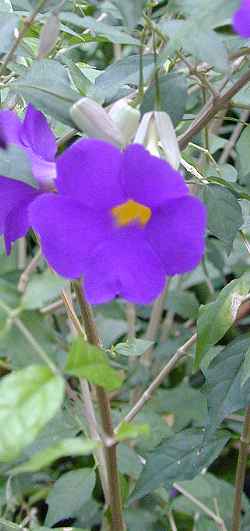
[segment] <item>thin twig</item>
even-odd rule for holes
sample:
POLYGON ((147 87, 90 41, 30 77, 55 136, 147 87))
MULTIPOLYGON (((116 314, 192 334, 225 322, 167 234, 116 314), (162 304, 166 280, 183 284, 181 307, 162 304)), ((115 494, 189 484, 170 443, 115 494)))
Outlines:
POLYGON ((222 164, 226 163, 239 137, 244 126, 243 122, 246 122, 249 116, 249 111, 244 109, 241 113, 240 118, 241 121, 237 124, 232 133, 228 141, 225 146, 219 159, 219 163, 222 164))
MULTIPOLYGON (((153 306, 148 326, 145 336, 145 339, 153 342, 156 340, 161 320, 162 314, 167 293, 168 289, 168 285, 167 283, 160 296, 156 300, 153 305, 153 306)), ((144 355, 143 358, 143 362, 145 365, 149 365, 152 352, 152 347, 150 347, 144 355)))
POLYGON ((224 525, 225 530, 225 526, 224 522, 221 517, 218 516, 212 511, 204 504, 198 499, 191 494, 185 489, 177 483, 174 483, 173 486, 179 492, 193 503, 208 516, 222 529, 224 525))
POLYGON ((0 76, 2 75, 6 68, 9 62, 10 62, 18 47, 25 35, 27 31, 34 21, 40 10, 40 9, 44 7, 47 2, 47 0, 40 0, 40 1, 36 7, 33 12, 24 22, 22 30, 19 32, 17 29, 18 33, 17 36, 12 46, 9 51, 6 55, 0 67, 0 76))
POLYGON ((208 103, 205 105, 191 125, 178 139, 180 148, 181 150, 185 149, 192 138, 204 128, 217 113, 221 109, 250 81, 250 70, 249 70, 239 79, 227 90, 222 94, 215 99, 213 97, 209 99, 208 103))
MULTIPOLYGON (((117 463, 116 446, 112 445, 113 446, 105 446, 106 461, 110 494, 110 505, 112 524, 111 531, 124 531, 125 527, 122 510, 122 504, 120 486, 117 463)), ((87 302, 80 282, 74 282, 74 286, 76 294, 80 307, 85 330, 89 343, 93 344, 100 347, 100 341, 94 320, 91 307, 87 302)), ((107 437, 112 440, 114 439, 114 434, 112 422, 110 402, 106 391, 101 386, 95 386, 97 399, 101 418, 102 428, 107 437)))
POLYGON ((18 284, 18 291, 22 293, 26 290, 27 285, 29 281, 30 275, 34 272, 37 267, 42 255, 40 248, 39 250, 29 263, 27 267, 20 276, 18 284))
POLYGON ((236 475, 235 490, 235 494, 233 511, 232 526, 232 531, 240 531, 241 513, 241 503, 246 471, 248 450, 250 443, 250 406, 248 406, 246 410, 245 418, 243 426, 242 435, 240 439, 240 444, 236 475))
POLYGON ((171 531, 178 531, 174 518, 172 511, 169 511, 168 513, 168 517, 171 529, 171 531))
MULTIPOLYGON (((157 376, 150 385, 144 392, 140 398, 133 407, 123 420, 123 421, 127 422, 131 422, 133 419, 139 412, 145 404, 171 371, 177 364, 186 354, 190 347, 195 343, 197 338, 196 332, 183 346, 178 349, 174 355, 168 362, 161 370, 157 376)), ((119 427, 114 430, 117 431, 119 427)))

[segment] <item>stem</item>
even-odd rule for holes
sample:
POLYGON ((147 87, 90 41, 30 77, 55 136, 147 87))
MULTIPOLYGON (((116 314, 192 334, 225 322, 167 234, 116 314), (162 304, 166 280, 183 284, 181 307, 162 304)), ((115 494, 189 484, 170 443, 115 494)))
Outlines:
POLYGON ((250 406, 248 406, 246 410, 245 419, 244 421, 242 435, 241 434, 239 453, 237 467, 236 475, 235 490, 235 494, 233 512, 232 531, 240 531, 241 511, 241 502, 244 485, 246 471, 247 461, 248 449, 250 442, 250 406))
POLYGON ((27 285, 29 281, 30 276, 35 270, 41 258, 42 254, 40 248, 39 250, 29 263, 26 269, 24 270, 19 279, 18 286, 18 290, 23 294, 26 289, 27 285))
MULTIPOLYGON (((153 306, 147 330, 145 335, 145 339, 150 341, 154 341, 156 340, 161 320, 162 313, 168 288, 168 283, 161 294, 156 300, 153 305, 153 306)), ((145 365, 149 365, 152 352, 152 347, 150 347, 145 353, 143 357, 143 361, 145 365)))
POLYGON ((40 1, 37 6, 34 10, 32 14, 24 21, 23 29, 19 32, 18 30, 18 35, 11 48, 7 54, 6 55, 0 67, 0 76, 2 75, 6 68, 8 64, 11 60, 20 43, 25 35, 27 31, 34 21, 39 12, 42 7, 44 7, 47 2, 47 0, 40 0, 40 1))
POLYGON ((225 106, 234 95, 238 93, 240 89, 244 87, 250 80, 250 70, 249 70, 239 79, 226 91, 221 95, 216 98, 212 97, 208 102, 203 108, 189 128, 178 138, 179 144, 181 150, 185 149, 190 141, 193 137, 195 135, 203 129, 217 113, 221 109, 225 106))
MULTIPOLYGON (((189 348, 194 344, 197 338, 197 334, 194 334, 183 346, 178 349, 174 355, 170 360, 162 369, 153 381, 133 407, 123 420, 125 422, 131 422, 133 419, 143 407, 147 401, 151 398, 152 395, 162 382, 163 382, 166 377, 176 365, 182 357, 184 357, 189 348)), ((115 431, 119 428, 117 427, 115 431)))
POLYGON ((175 489, 197 506, 200 509, 217 524, 220 528, 220 529, 225 528, 224 522, 223 522, 222 518, 218 516, 212 511, 204 504, 202 502, 187 491, 181 486, 177 483, 174 483, 173 485, 175 489))
MULTIPOLYGON (((118 472, 117 463, 116 447, 114 445, 110 447, 106 446, 105 450, 110 496, 110 504, 112 524, 111 531, 125 531, 125 525, 123 519, 122 508, 122 504, 118 472)), ((98 347, 101 346, 100 341, 94 320, 91 307, 86 300, 80 281, 73 283, 81 311, 88 342, 98 347)), ((102 428, 108 439, 114 439, 114 434, 112 422, 110 402, 108 395, 104 389, 99 386, 95 386, 97 399, 99 407, 102 426, 102 428)))

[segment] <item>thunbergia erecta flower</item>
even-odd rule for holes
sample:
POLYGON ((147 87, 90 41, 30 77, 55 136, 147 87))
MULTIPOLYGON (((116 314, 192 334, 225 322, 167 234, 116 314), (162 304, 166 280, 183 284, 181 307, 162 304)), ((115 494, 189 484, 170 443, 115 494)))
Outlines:
POLYGON ((25 151, 31 162, 34 179, 37 183, 37 189, 20 181, 0 176, 0 235, 4 233, 7 253, 10 253, 11 242, 25 235, 30 226, 28 215, 28 206, 35 198, 43 192, 54 189, 54 183, 56 175, 56 166, 55 161, 56 147, 56 143, 54 135, 50 128, 44 115, 29 104, 23 123, 14 112, 7 110, 0 111, 0 130, 6 147, 12 144, 16 145, 25 151))
POLYGON ((233 19, 233 25, 234 29, 238 34, 244 38, 246 38, 250 37, 250 0, 243 0, 241 3, 240 7, 235 13, 233 19))
POLYGON ((114 146, 103 141, 94 140, 80 140, 62 154, 57 160, 57 173, 56 186, 58 193, 41 195, 30 206, 30 217, 33 228, 40 236, 43 253, 54 270, 64 277, 71 279, 83 277, 88 300, 92 303, 103 303, 115 297, 120 296, 134 303, 150 303, 163 289, 166 275, 172 275, 192 270, 201 260, 204 249, 204 236, 206 221, 206 215, 204 207, 200 200, 191 196, 181 175, 166 162, 148 153, 143 146, 137 144, 129 145, 123 153, 114 146))

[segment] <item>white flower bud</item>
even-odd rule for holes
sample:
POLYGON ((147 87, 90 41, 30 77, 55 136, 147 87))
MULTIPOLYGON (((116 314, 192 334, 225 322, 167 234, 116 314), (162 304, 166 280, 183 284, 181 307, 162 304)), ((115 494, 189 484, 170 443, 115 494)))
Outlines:
POLYGON ((104 140, 120 147, 123 145, 123 137, 117 125, 113 121, 109 115, 103 107, 93 100, 87 97, 83 97, 72 106, 70 112, 73 120, 78 128, 90 137, 104 140))
POLYGON ((134 141, 136 143, 144 144, 151 154, 159 157, 161 156, 160 147, 163 151, 166 159, 175 169, 178 169, 180 163, 181 157, 177 139, 173 125, 169 116, 166 112, 156 111, 145 113, 137 131, 134 141))
POLYGON ((113 121, 117 126, 121 132, 123 139, 124 146, 125 145, 129 144, 132 140, 137 130, 139 124, 140 118, 140 112, 127 103, 126 99, 121 99, 113 104, 109 112, 109 115, 113 121))

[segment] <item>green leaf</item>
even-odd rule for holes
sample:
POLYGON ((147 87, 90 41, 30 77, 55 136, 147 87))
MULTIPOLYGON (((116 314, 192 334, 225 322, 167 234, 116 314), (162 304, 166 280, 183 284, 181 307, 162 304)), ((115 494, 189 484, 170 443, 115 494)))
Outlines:
MULTIPOLYGON (((127 88, 130 85, 138 86, 140 77, 140 55, 134 55, 132 56, 126 57, 108 66, 104 72, 98 76, 95 82, 95 86, 98 94, 101 93, 106 103, 111 102, 123 88, 127 88)), ((148 80, 154 71, 154 59, 153 54, 147 54, 143 56, 143 71, 144 81, 148 80)))
POLYGON ((207 369, 204 371, 206 382, 203 390, 208 402, 208 406, 209 420, 206 432, 206 438, 210 436, 224 419, 225 417, 238 410, 245 407, 250 402, 250 386, 249 381, 246 385, 242 386, 242 379, 245 355, 249 347, 250 335, 246 337, 238 338, 222 350, 213 360, 207 369))
POLYGON ((123 443, 121 443, 117 446, 117 450, 118 468, 120 473, 131 477, 137 480, 142 470, 143 466, 140 458, 133 448, 130 447, 123 443))
POLYGON ((126 0, 126 2, 123 0, 113 0, 114 5, 115 4, 119 11, 123 20, 124 25, 131 29, 133 29, 138 23, 142 15, 143 10, 146 0, 126 0))
POLYGON ((249 164, 249 158, 250 136, 250 125, 246 126, 248 127, 245 127, 236 145, 237 156, 237 160, 240 177, 243 178, 249 176, 250 171, 249 164))
POLYGON ((35 188, 37 188, 37 184, 33 177, 32 173, 31 164, 29 159, 25 152, 19 147, 15 145, 9 145, 7 150, 1 150, 0 157, 0 175, 10 178, 26 183, 35 188))
MULTIPOLYGON (((0 53, 2 54, 8 52, 12 45, 13 45, 15 37, 14 35, 14 31, 17 27, 18 29, 19 21, 19 16, 13 13, 4 13, 0 12, 0 30, 1 34, 0 53)), ((1 5, 1 10, 2 12, 2 7, 1 5)))
POLYGON ((24 97, 26 101, 31 103, 43 112, 47 113, 62 122, 73 127, 74 125, 70 117, 69 110, 73 103, 77 101, 79 97, 78 93, 71 88, 67 72, 61 64, 54 60, 43 59, 34 63, 24 76, 11 84, 12 90, 24 97))
POLYGON ((80 438, 64 439, 58 442, 52 446, 41 451, 37 453, 28 461, 18 466, 11 470, 11 474, 27 473, 39 471, 43 468, 47 467, 56 460, 63 457, 72 456, 81 456, 90 454, 97 446, 97 442, 86 439, 80 438))
POLYGON ((208 227, 209 231, 223 242, 228 253, 231 251, 234 240, 243 222, 242 212, 241 207, 235 195, 226 188, 215 184, 212 184, 204 188, 203 199, 207 207, 208 215, 208 227))
POLYGON ((0 461, 5 462, 14 459, 20 454, 21 450, 31 443, 50 419, 56 414, 62 403, 64 391, 64 380, 59 376, 55 376, 47 367, 39 366, 30 366, 28 368, 18 371, 7 376, 2 379, 0 385, 0 429, 1 433, 0 444, 0 461))
MULTIPOLYGON (((159 78, 159 83, 161 110, 168 113, 174 125, 176 126, 183 116, 185 112, 187 100, 187 83, 186 78, 182 75, 174 73, 170 73, 159 78)), ((150 111, 153 111, 155 107, 156 89, 155 83, 146 90, 141 108, 143 114, 150 111)))
POLYGON ((247 381, 249 380, 250 376, 250 346, 246 352, 243 364, 241 378, 241 386, 244 386, 247 381))
POLYGON ((150 432, 150 428, 148 424, 138 424, 132 423, 122 422, 121 427, 120 425, 119 429, 116 434, 116 440, 121 441, 129 439, 134 439, 141 436, 149 436, 150 432))
POLYGON ((73 13, 68 12, 60 14, 60 20, 62 20, 65 24, 69 23, 80 28, 85 28, 98 35, 105 37, 109 41, 115 44, 139 45, 140 41, 120 30, 116 27, 105 23, 97 21, 95 18, 89 16, 81 17, 73 13))
POLYGON ((90 383, 102 386, 109 391, 111 391, 120 387, 122 382, 121 376, 111 367, 110 367, 105 353, 100 349, 85 342, 82 338, 77 338, 73 344, 70 351, 65 369, 65 371, 69 374, 87 379, 90 383))
POLYGON ((196 319, 198 312, 199 308, 199 304, 197 299, 194 293, 190 292, 178 291, 170 291, 167 298, 166 307, 171 312, 180 316, 184 319, 196 319))
POLYGON ((183 480, 194 478, 205 467, 207 468, 217 457, 229 439, 229 435, 224 432, 217 432, 207 443, 205 447, 203 446, 204 432, 202 429, 187 429, 169 438, 147 456, 146 464, 131 496, 130 503, 135 501, 154 491, 161 486, 168 488, 172 486, 173 482, 183 480))
POLYGON ((249 293, 250 287, 250 273, 245 273, 241 278, 232 281, 222 289, 215 301, 206 305, 201 307, 199 313, 199 317, 197 323, 197 337, 196 350, 195 367, 198 368, 201 359, 211 346, 215 345, 219 340, 223 338, 225 334, 236 320, 238 310, 242 302, 242 299, 249 293))
POLYGON ((154 343, 153 341, 138 339, 131 339, 133 340, 128 340, 125 342, 116 344, 114 348, 114 351, 118 354, 128 357, 135 357, 143 355, 154 343))
POLYGON ((62 475, 55 483, 47 499, 49 507, 45 522, 45 525, 52 527, 57 522, 64 519, 73 517, 77 515, 84 503, 86 503, 91 497, 96 481, 95 472, 91 469, 85 468, 69 472, 62 475))
POLYGON ((30 279, 24 295, 22 299, 22 305, 26 310, 38 309, 50 302, 54 300, 61 292, 66 286, 66 281, 63 279, 57 276, 50 270, 46 270, 46 271, 40 274, 34 274, 30 279))

